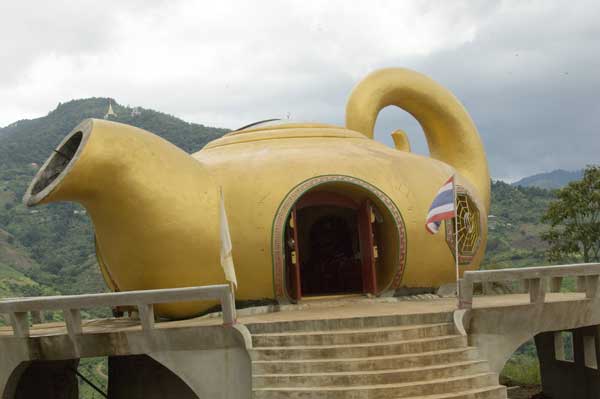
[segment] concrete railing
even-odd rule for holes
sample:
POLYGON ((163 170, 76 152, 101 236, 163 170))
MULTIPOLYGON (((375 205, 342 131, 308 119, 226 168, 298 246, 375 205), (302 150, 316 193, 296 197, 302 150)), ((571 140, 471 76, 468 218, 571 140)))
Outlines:
POLYGON ((551 292, 559 292, 564 277, 577 277, 577 291, 584 291, 587 298, 594 298, 600 295, 599 285, 600 269, 600 264, 596 263, 580 264, 554 266, 549 266, 518 268, 478 271, 466 271, 460 282, 459 308, 469 310, 472 306, 473 290, 475 282, 485 284, 496 282, 523 282, 530 295, 530 303, 539 303, 544 302, 548 283, 551 292))
POLYGON ((14 335, 20 337, 26 337, 30 336, 29 314, 30 312, 34 323, 41 323, 41 311, 56 310, 62 311, 69 335, 82 334, 81 309, 103 307, 114 307, 128 306, 137 308, 142 328, 147 331, 152 330, 155 325, 154 305, 158 304, 205 300, 219 300, 221 304, 224 325, 233 325, 236 319, 234 298, 229 285, 206 286, 166 289, 106 293, 62 296, 15 298, 0 300, 0 314, 8 314, 14 335))

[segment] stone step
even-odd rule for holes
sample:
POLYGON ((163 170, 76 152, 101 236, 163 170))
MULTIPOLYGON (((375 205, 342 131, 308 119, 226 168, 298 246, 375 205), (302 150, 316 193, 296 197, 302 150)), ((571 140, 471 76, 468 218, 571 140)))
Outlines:
POLYGON ((413 396, 405 399, 507 399, 507 391, 505 386, 497 385, 493 386, 488 386, 478 389, 442 394, 419 396, 413 396))
POLYGON ((276 333, 287 332, 339 330, 386 327, 409 325, 436 324, 437 323, 453 323, 453 316, 452 312, 442 312, 440 313, 418 314, 386 315, 357 317, 336 319, 301 320, 287 321, 273 321, 261 323, 251 323, 245 325, 252 334, 276 333))
POLYGON ((253 334, 252 338, 254 347, 270 347, 291 346, 314 345, 330 345, 375 342, 406 340, 456 334, 454 324, 450 323, 438 323, 433 324, 399 326, 342 330, 312 331, 273 333, 253 334))
POLYGON ((388 399, 430 395, 449 394, 453 392, 461 392, 478 389, 488 386, 496 386, 499 382, 496 374, 492 373, 484 373, 475 375, 447 378, 434 380, 403 383, 373 385, 336 387, 317 387, 259 388, 253 388, 253 398, 258 399, 388 399))
POLYGON ((466 337, 458 335, 449 335, 436 337, 411 340, 383 342, 384 343, 372 343, 341 345, 305 346, 296 346, 276 347, 254 348, 249 351, 251 360, 284 360, 343 358, 369 357, 410 353, 428 352, 453 348, 464 347, 468 346, 466 337))
POLYGON ((451 363, 425 367, 405 369, 369 371, 301 374, 286 374, 254 375, 253 384, 254 388, 301 387, 343 387, 367 385, 376 385, 396 383, 404 383, 416 381, 423 381, 478 374, 489 372, 489 367, 487 362, 479 360, 456 363, 451 363))
POLYGON ((370 371, 422 367, 453 362, 459 362, 479 359, 479 351, 473 347, 462 347, 429 352, 406 354, 355 358, 292 360, 276 360, 252 361, 253 374, 274 374, 278 373, 289 374, 343 372, 370 371))

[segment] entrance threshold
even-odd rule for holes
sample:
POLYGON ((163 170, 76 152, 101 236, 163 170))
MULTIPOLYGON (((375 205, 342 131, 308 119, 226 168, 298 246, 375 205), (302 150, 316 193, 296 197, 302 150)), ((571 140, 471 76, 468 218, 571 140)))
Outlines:
POLYGON ((303 296, 300 302, 309 302, 330 301, 344 299, 348 299, 367 298, 368 296, 364 294, 360 293, 351 293, 353 294, 348 294, 326 295, 303 296))

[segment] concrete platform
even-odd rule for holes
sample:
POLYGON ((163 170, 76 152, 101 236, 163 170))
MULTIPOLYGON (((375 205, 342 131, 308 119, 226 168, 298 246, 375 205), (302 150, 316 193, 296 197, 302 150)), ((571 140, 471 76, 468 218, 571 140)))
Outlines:
MULTIPOLYGON (((338 297, 333 300, 324 298, 310 301, 296 305, 286 305, 278 307, 279 311, 268 311, 267 307, 244 309, 238 311, 238 323, 244 324, 269 323, 286 321, 317 320, 322 319, 393 315, 452 312, 458 309, 456 298, 448 298, 404 300, 397 298, 390 298, 338 297)), ((135 331, 142 329, 138 320, 124 318, 112 319, 83 320, 83 334, 95 334, 135 331)), ((510 295, 484 296, 474 298, 473 309, 484 309, 525 305, 529 305, 529 294, 512 294, 510 295)), ((161 322, 156 324, 155 329, 166 329, 187 327, 216 326, 223 324, 218 313, 202 317, 186 320, 161 322)), ((67 334, 65 323, 57 322, 32 325, 31 337, 51 336, 67 334)), ((546 303, 585 300, 585 293, 547 293, 546 298, 546 303)), ((12 327, 0 327, 0 337, 12 336, 12 327)))
MULTIPOLYGON (((231 398, 270 397, 372 397, 424 396, 434 398, 505 398, 505 389, 498 386, 497 376, 507 359, 519 345, 541 333, 600 324, 600 297, 588 298, 585 293, 547 293, 544 302, 532 303, 530 294, 517 294, 474 297, 472 309, 459 309, 457 298, 369 298, 356 296, 312 299, 297 305, 268 306, 238 310, 237 325, 224 326, 222 315, 216 313, 188 320, 157 322, 152 329, 145 329, 139 320, 127 318, 82 320, 82 334, 70 334, 64 323, 33 324, 27 337, 14 336, 11 327, 0 327, 0 351, 3 355, 0 373, 0 386, 10 393, 16 386, 22 366, 46 363, 63 367, 60 363, 86 357, 107 356, 117 365, 145 356, 170 371, 169 378, 176 376, 199 397, 231 398), (461 364, 460 373, 451 367, 436 368, 442 364, 461 364), (353 388, 345 391, 345 381, 353 381, 353 388), (325 395, 316 387, 327 387, 325 395), (453 390, 456 395, 442 396, 453 390), (358 372, 361 378, 352 378, 358 372)), ((140 363, 149 368, 148 360, 140 363)))
MULTIPOLYGON (((337 297, 333 300, 325 298, 311 301, 297 305, 288 305, 280 306, 278 311, 270 311, 265 308, 251 308, 238 311, 238 324, 266 323, 285 321, 329 319, 333 317, 338 318, 346 318, 385 315, 416 314, 444 312, 451 312, 457 309, 457 298, 448 298, 404 300, 396 298, 389 298, 337 297)), ((96 334, 105 332, 134 331, 140 329, 140 322, 134 319, 124 318, 112 319, 83 320, 83 332, 87 334, 96 334)), ((529 304, 529 295, 525 294, 506 295, 475 297, 472 309, 513 306, 529 304)), ((186 320, 161 322, 156 324, 156 328, 173 328, 221 325, 220 314, 218 313, 186 320)), ((67 333, 65 324, 61 322, 34 324, 31 330, 31 336, 53 336, 67 333)), ((585 299, 585 293, 553 293, 547 295, 546 302, 573 301, 585 299)), ((12 327, 0 327, 0 336, 12 336, 12 327)))

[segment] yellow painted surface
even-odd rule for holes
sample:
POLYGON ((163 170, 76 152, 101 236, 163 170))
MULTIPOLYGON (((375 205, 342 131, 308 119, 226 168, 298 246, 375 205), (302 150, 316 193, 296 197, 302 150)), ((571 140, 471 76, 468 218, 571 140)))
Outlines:
MULTIPOLYGON (((206 168, 180 149, 157 136, 131 126, 102 120, 86 120, 73 131, 82 131, 84 138, 72 163, 72 169, 66 171, 55 188, 51 186, 28 199, 29 204, 63 201, 77 201, 86 208, 94 223, 99 257, 104 266, 103 275, 109 277, 108 285, 119 290, 130 290, 205 285, 224 280, 218 264, 217 190, 206 168)), ((174 306, 157 306, 158 313, 181 318, 196 313, 208 304, 179 304, 174 306)))
MULTIPOLYGON (((219 264, 218 193, 222 186, 232 236, 233 254, 239 286, 236 299, 272 298, 276 297, 273 265, 274 221, 285 199, 304 182, 328 175, 328 189, 338 189, 349 195, 363 195, 366 186, 376 188, 393 203, 402 216, 406 238, 406 257, 400 287, 431 287, 454 281, 454 260, 443 230, 436 235, 427 234, 424 225, 430 203, 445 180, 456 171, 458 183, 465 188, 480 210, 483 238, 477 254, 464 270, 477 268, 484 253, 489 201, 489 177, 484 152, 474 124, 458 100, 444 88, 420 74, 402 69, 389 69, 373 73, 356 87, 347 106, 347 128, 316 124, 294 124, 254 128, 232 133, 210 143, 202 150, 190 156, 159 137, 134 127, 107 121, 88 120, 74 130, 83 132, 83 139, 72 160, 59 175, 40 192, 34 190, 52 159, 40 170, 24 199, 29 205, 64 200, 80 202, 86 207, 94 223, 104 276, 109 279, 109 286, 121 290, 175 287, 223 283, 224 276, 219 264), (424 128, 433 159, 390 148, 372 139, 372 130, 379 110, 390 104, 398 105, 414 115, 424 128), (366 184, 362 188, 342 181, 345 176, 366 184)), ((380 293, 388 291, 395 271, 393 243, 384 243, 379 250, 387 267, 377 275, 380 293)), ((157 313, 171 317, 190 317, 213 304, 200 303, 161 306, 157 313)), ((393 223, 386 223, 382 234, 391 234, 393 223)), ((371 199, 378 199, 369 192, 365 192, 371 199)))
POLYGON ((410 152, 411 150, 410 142, 406 133, 402 130, 399 129, 394 131, 391 135, 394 142, 395 149, 402 151, 410 152))

